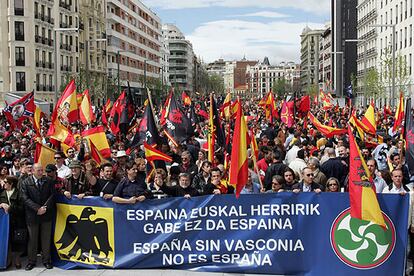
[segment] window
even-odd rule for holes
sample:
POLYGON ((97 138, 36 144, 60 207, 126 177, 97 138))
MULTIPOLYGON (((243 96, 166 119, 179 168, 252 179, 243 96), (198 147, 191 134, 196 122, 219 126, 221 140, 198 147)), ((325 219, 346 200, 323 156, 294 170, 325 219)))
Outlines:
POLYGON ((24 41, 24 22, 16 21, 15 24, 15 40, 18 41, 24 41))
POLYGON ((26 91, 25 76, 25 72, 16 72, 16 91, 26 91))
POLYGON ((23 1, 25 0, 14 0, 14 5, 15 15, 20 16, 24 16, 24 3, 23 1))
POLYGON ((25 66, 25 48, 23 47, 16 47, 15 50, 16 66, 25 66))

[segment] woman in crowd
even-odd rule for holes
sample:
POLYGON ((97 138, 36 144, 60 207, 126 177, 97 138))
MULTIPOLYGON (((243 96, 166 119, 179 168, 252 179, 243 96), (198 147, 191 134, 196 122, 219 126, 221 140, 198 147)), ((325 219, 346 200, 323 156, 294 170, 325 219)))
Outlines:
POLYGON ((20 257, 22 253, 25 249, 27 240, 27 232, 24 211, 24 204, 19 191, 17 188, 18 179, 14 176, 8 176, 3 180, 4 186, 4 190, 0 194, 0 208, 10 215, 9 242, 9 253, 10 261, 13 261, 16 268, 19 269, 21 268, 21 264, 20 257))
POLYGON ((334 177, 330 177, 326 182, 326 187, 325 192, 340 192, 340 188, 338 179, 334 177))
POLYGON ((156 169, 154 177, 152 182, 150 182, 149 187, 150 190, 154 198, 160 199, 168 196, 163 190, 162 188, 166 183, 167 174, 166 173, 163 169, 159 168, 157 169, 156 169))
POLYGON ((9 170, 7 166, 5 165, 0 165, 0 182, 4 181, 9 174, 9 170))

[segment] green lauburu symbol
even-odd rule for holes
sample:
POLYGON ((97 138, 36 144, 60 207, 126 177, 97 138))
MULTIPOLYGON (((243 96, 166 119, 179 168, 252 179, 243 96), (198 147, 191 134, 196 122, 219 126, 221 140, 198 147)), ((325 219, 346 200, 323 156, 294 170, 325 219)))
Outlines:
POLYGON ((376 267, 385 261, 389 256, 393 249, 395 241, 395 232, 391 222, 387 217, 386 221, 386 229, 380 226, 371 222, 353 218, 350 217, 349 211, 341 215, 340 215, 334 224, 331 235, 333 248, 340 259, 349 265, 358 268, 366 269, 376 267))

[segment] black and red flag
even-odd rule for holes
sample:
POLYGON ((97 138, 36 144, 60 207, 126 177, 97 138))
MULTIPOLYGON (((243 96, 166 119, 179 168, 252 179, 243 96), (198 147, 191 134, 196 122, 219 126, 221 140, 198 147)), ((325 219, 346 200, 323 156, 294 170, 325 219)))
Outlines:
POLYGON ((192 125, 191 121, 186 115, 181 108, 177 103, 175 97, 171 97, 168 113, 164 127, 164 132, 167 136, 170 141, 177 145, 181 143, 186 140, 194 134, 194 129, 192 125))
POLYGON ((121 117, 122 113, 126 106, 126 95, 125 91, 123 91, 115 102, 110 113, 111 121, 110 126, 111 132, 115 135, 117 135, 120 131, 120 125, 121 117))
POLYGON ((130 129, 135 120, 134 121, 135 113, 134 102, 131 90, 128 81, 128 91, 126 94, 125 108, 122 111, 120 119, 119 126, 121 133, 126 135, 130 129))
POLYGON ((26 119, 33 118, 35 109, 34 96, 34 90, 20 99, 10 104, 6 102, 6 106, 3 112, 7 119, 12 129, 18 128, 19 130, 22 126, 22 122, 26 119))
POLYGON ((145 142, 151 146, 155 146, 161 142, 161 138, 160 138, 154 117, 152 109, 150 104, 148 103, 145 110, 144 115, 141 121, 140 121, 138 129, 131 143, 130 147, 133 148, 144 143, 145 142))
POLYGON ((406 105, 406 109, 405 126, 404 131, 405 129, 406 150, 406 155, 405 157, 407 166, 411 176, 414 172, 414 121, 411 106, 411 99, 408 99, 406 105))

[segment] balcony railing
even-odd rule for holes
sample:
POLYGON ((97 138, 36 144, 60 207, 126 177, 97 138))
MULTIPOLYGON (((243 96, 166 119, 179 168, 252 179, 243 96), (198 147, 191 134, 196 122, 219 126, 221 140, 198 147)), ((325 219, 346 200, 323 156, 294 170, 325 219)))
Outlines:
POLYGON ((14 14, 17 16, 24 16, 24 9, 22 8, 15 8, 14 10, 14 14))
POLYGON ((16 60, 16 66, 25 66, 25 60, 23 59, 20 59, 16 60))
POLYGON ((15 40, 18 41, 24 41, 24 33, 15 33, 15 40))

